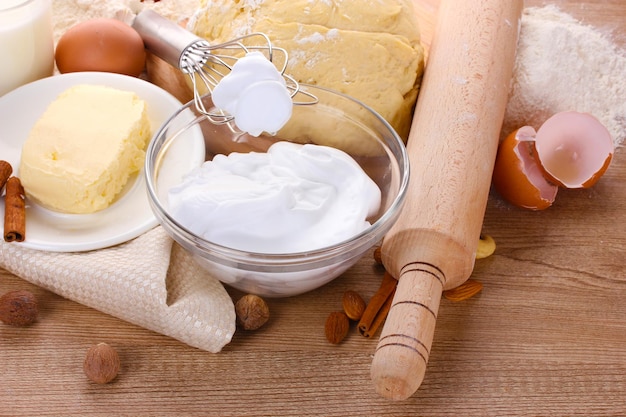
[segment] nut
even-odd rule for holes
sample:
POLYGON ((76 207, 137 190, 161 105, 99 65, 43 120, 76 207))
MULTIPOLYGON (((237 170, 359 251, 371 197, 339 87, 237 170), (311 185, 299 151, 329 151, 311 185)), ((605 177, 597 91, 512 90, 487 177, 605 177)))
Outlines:
POLYGON ((345 312, 341 311, 333 312, 328 316, 325 325, 325 335, 328 341, 333 344, 338 344, 345 338, 348 333, 350 325, 349 319, 345 312))
POLYGON ((481 291, 483 287, 483 283, 470 279, 464 283, 457 287, 453 289, 447 290, 443 292, 444 297, 449 300, 457 302, 466 300, 472 297, 481 291))
POLYGON ((121 365, 119 356, 116 350, 106 343, 99 343, 91 347, 88 349, 83 365, 83 369, 86 376, 92 381, 99 384, 105 384, 115 379, 120 369, 121 365))
POLYGON ((270 314, 268 305, 261 297, 251 294, 247 294, 240 298, 235 305, 235 311, 238 325, 245 330, 255 330, 261 327, 269 320, 270 314))
POLYGON ((383 247, 379 246, 374 249, 373 254, 374 261, 379 265, 383 265, 382 258, 382 248, 383 247))
POLYGON ((31 292, 24 290, 14 290, 6 293, 0 297, 0 321, 6 324, 14 326, 26 326, 36 322, 38 315, 38 307, 36 298, 31 292))
POLYGON ((495 252, 496 246, 495 240, 491 236, 487 235, 481 235, 479 240, 475 257, 477 259, 482 259, 487 257, 491 255, 495 252))
POLYGON ((356 292, 351 290, 349 290, 344 292, 342 300, 343 309, 345 313, 349 319, 355 321, 359 321, 365 310, 366 304, 362 297, 356 292))

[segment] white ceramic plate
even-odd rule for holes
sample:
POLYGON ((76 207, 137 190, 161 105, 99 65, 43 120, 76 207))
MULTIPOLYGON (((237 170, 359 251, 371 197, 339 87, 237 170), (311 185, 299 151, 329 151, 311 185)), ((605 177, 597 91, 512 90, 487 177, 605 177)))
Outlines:
MULTIPOLYGON (((116 245, 132 239, 144 233, 158 224, 148 201, 143 171, 131 179, 114 203, 106 209, 92 214, 76 215, 54 212, 27 200, 26 238, 24 242, 12 243, 35 249, 59 252, 88 251, 116 245)), ((183 105, 166 91, 146 81, 132 77, 109 73, 86 72, 64 74, 40 80, 21 87, 0 98, 0 158, 11 163, 15 175, 19 176, 19 163, 22 146, 35 122, 39 119, 49 104, 62 92, 75 85, 82 84, 104 85, 134 92, 147 103, 153 133, 183 105)), ((205 150, 203 137, 200 131, 191 129, 185 141, 179 141, 179 145, 168 152, 165 159, 171 159, 171 163, 165 164, 167 171, 161 171, 160 176, 171 179, 180 177, 203 162, 205 150)), ((4 218, 4 198, 0 198, 0 219, 4 218)), ((0 227, 5 228, 2 221, 0 227)))

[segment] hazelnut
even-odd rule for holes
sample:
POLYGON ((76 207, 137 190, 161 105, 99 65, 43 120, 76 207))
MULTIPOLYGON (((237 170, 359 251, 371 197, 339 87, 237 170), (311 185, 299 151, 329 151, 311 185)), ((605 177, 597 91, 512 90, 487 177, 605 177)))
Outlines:
POLYGON ((24 290, 18 290, 5 293, 0 299, 0 321, 6 324, 14 326, 26 326, 36 322, 38 315, 38 307, 36 298, 31 292, 24 290))
POLYGON ((99 343, 91 347, 88 349, 83 365, 83 369, 86 376, 92 381, 99 384, 105 384, 113 380, 117 375, 120 369, 121 365, 117 351, 112 347, 105 343, 99 343))
POLYGON ((349 330, 350 324, 348 316, 342 311, 338 311, 336 312, 332 312, 328 317, 325 324, 325 335, 328 341, 333 344, 339 344, 347 335, 349 330))
POLYGON ((270 315, 268 306, 262 298, 256 295, 248 294, 242 297, 236 302, 235 307, 236 316, 238 325, 245 330, 256 330, 265 324, 268 320, 270 315))

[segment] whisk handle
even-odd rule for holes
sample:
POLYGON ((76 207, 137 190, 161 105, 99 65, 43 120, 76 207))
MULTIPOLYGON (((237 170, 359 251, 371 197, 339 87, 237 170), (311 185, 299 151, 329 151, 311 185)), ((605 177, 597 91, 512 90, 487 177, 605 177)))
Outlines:
POLYGON ((172 21, 149 9, 140 12, 133 21, 132 26, 139 34, 142 38, 146 49, 165 61, 171 65, 184 71, 187 68, 182 59, 185 54, 196 45, 201 44, 208 44, 207 41, 199 37, 172 21))

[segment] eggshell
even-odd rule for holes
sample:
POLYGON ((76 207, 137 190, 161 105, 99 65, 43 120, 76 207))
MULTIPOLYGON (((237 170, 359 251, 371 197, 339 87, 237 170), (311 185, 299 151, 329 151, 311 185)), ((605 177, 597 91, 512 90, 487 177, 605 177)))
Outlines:
POLYGON ((142 38, 132 27, 118 20, 99 18, 85 21, 74 26, 64 33, 58 42, 55 53, 57 67, 61 73, 88 71, 96 71, 118 73, 133 76, 139 76, 144 70, 146 59, 146 52, 142 38))
POLYGON ((494 188, 503 199, 516 206, 534 210, 542 210, 551 206, 555 200, 558 189, 556 185, 547 181, 533 154, 533 143, 536 132, 532 127, 526 126, 513 132, 502 141, 499 146, 493 172, 493 181, 494 188))
POLYGON ((614 145, 610 133, 595 117, 589 114, 570 111, 558 113, 546 120, 538 130, 535 139, 535 155, 547 179, 565 188, 588 188, 595 184, 609 166, 614 150, 614 145))

